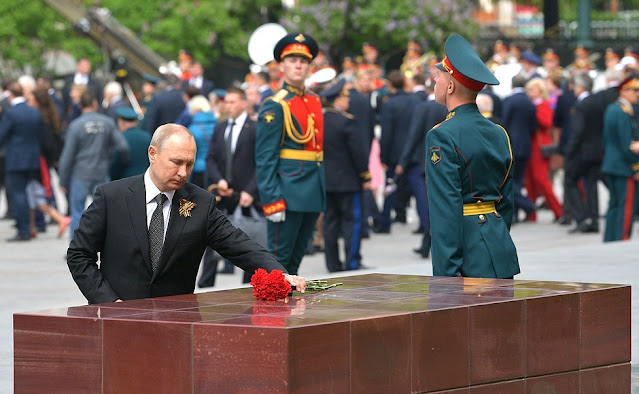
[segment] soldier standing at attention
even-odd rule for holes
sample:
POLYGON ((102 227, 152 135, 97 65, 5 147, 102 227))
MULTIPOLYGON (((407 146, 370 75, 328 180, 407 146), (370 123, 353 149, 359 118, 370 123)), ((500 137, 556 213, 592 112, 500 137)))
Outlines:
POLYGON ((509 232, 513 210, 513 194, 511 169, 513 161, 509 138, 505 130, 482 116, 475 103, 477 94, 486 84, 497 85, 498 81, 479 58, 466 39, 454 33, 446 41, 444 59, 437 66, 439 72, 436 78, 435 97, 437 102, 446 106, 449 111, 445 121, 434 127, 427 135, 427 183, 431 225, 433 274, 439 276, 453 276, 499 278, 511 278, 520 272, 516 249, 509 232))
POLYGON ((318 45, 312 37, 303 33, 294 33, 283 37, 274 47, 274 59, 280 63, 280 69, 283 75, 283 87, 272 96, 264 101, 259 113, 256 135, 255 154, 258 189, 264 212, 267 219, 268 249, 291 274, 297 273, 307 245, 312 236, 319 213, 325 209, 325 185, 323 157, 323 118, 321 102, 318 96, 305 90, 304 83, 309 71, 309 63, 318 53, 318 45))

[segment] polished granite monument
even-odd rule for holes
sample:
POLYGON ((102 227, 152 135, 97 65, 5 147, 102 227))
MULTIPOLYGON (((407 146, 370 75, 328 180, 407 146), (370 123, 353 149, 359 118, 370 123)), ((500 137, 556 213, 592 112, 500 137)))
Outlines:
POLYGON ((630 393, 631 286, 623 285, 369 274, 328 280, 344 284, 318 293, 295 294, 284 301, 255 301, 250 288, 14 314, 14 352, 15 392, 91 392, 114 393, 134 392, 175 393, 394 393, 630 393))

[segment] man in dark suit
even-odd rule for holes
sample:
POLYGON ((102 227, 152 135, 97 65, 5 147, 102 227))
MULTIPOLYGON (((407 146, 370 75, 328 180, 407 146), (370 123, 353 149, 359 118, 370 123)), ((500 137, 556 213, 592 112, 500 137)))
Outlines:
POLYGON ((62 92, 64 115, 63 120, 68 120, 68 116, 72 110, 72 101, 70 93, 72 85, 86 85, 88 91, 90 91, 96 99, 98 103, 102 103, 102 95, 103 93, 101 84, 91 73, 91 63, 89 59, 85 58, 82 58, 78 60, 75 73, 65 78, 65 83, 62 92))
MULTIPOLYGON (((382 164, 386 170, 386 177, 390 180, 395 178, 395 166, 397 165, 407 139, 411 120, 414 108, 418 101, 415 96, 407 94, 404 90, 404 77, 402 73, 396 70, 389 73, 388 78, 390 85, 390 97, 382 108, 382 132, 380 146, 380 153, 382 164)), ((373 231, 383 233, 390 233, 391 225, 391 210, 394 206, 396 194, 402 192, 399 188, 394 192, 386 196, 384 203, 383 211, 380 217, 378 225, 373 231)))
POLYGON ((582 232, 599 232, 598 215, 598 203, 597 182, 600 176, 600 169, 603 156, 602 135, 603 109, 597 96, 590 96, 590 91, 592 87, 592 79, 585 73, 579 73, 574 77, 573 90, 576 97, 576 102, 570 124, 571 128, 570 136, 565 151, 564 163, 566 196, 571 213, 569 217, 576 219, 578 225, 569 233, 582 232), (582 201, 581 195, 578 185, 579 179, 583 179, 586 199, 582 201))
POLYGON ((425 176, 425 139, 429 130, 444 120, 448 112, 447 107, 432 100, 418 103, 415 108, 410 126, 408 139, 395 170, 397 174, 405 174, 410 188, 415 198, 416 206, 420 220, 420 227, 417 232, 424 233, 421 246, 413 251, 425 258, 429 255, 431 241, 430 232, 430 224, 425 176))
MULTIPOLYGON (((228 117, 227 122, 219 122, 215 127, 206 158, 208 178, 221 198, 219 208, 228 215, 233 215, 238 205, 242 208, 242 215, 251 216, 251 206, 255 207, 257 212, 261 212, 258 196, 255 165, 255 139, 256 121, 248 119, 246 95, 240 88, 232 87, 227 90, 224 103, 228 117)), ((217 263, 207 251, 203 265, 203 271, 198 283, 199 287, 214 286, 217 263)), ((226 272, 232 272, 232 267, 225 267, 226 272)), ((264 222, 264 233, 267 226, 264 222)))
POLYGON ((147 131, 152 134, 158 127, 164 124, 175 122, 185 107, 185 102, 183 101, 182 92, 179 88, 180 82, 178 78, 171 74, 166 77, 168 84, 166 90, 155 97, 153 104, 149 109, 146 115, 145 120, 147 131))
POLYGON ((214 83, 210 80, 204 78, 204 71, 202 66, 200 62, 194 62, 190 68, 190 79, 182 81, 182 90, 188 86, 192 86, 198 89, 200 93, 204 96, 208 98, 208 94, 213 91, 215 87, 214 83))
POLYGON ((361 265, 360 245, 361 237, 360 227, 362 220, 362 190, 367 189, 370 182, 370 174, 368 170, 368 150, 363 136, 359 131, 354 116, 345 111, 349 105, 349 92, 345 87, 345 81, 341 80, 321 93, 326 105, 324 109, 324 124, 325 128, 324 143, 326 174, 326 210, 323 224, 326 266, 329 272, 358 269, 361 265), (339 259, 338 238, 343 237, 344 253, 344 261, 339 259))
MULTIPOLYGON (((374 138, 375 117, 375 113, 370 103, 370 99, 360 92, 355 86, 355 78, 348 75, 345 79, 349 94, 349 106, 346 111, 354 116, 360 138, 366 148, 366 157, 369 158, 372 143, 374 138)), ((378 211, 373 193, 370 189, 362 191, 362 219, 361 227, 362 237, 368 237, 370 228, 367 218, 377 216, 378 211)))
POLYGON ((255 112, 259 112, 259 108, 262 102, 266 99, 274 95, 274 93, 270 87, 270 75, 266 72, 263 71, 256 74, 255 81, 257 85, 260 96, 260 102, 257 104, 255 112))
POLYGON ((26 103, 22 88, 18 83, 14 82, 9 85, 9 99, 11 106, 5 112, 0 123, 0 147, 6 144, 6 175, 7 189, 11 197, 13 216, 17 222, 18 233, 7 241, 11 242, 18 241, 26 241, 31 240, 29 207, 27 201, 26 187, 30 179, 39 178, 42 133, 43 127, 40 112, 26 103))
POLYGON ((521 75, 515 75, 512 80, 513 91, 511 95, 504 99, 503 104, 503 125, 508 132, 510 138, 514 159, 513 178, 514 200, 514 206, 513 221, 516 222, 519 209, 523 209, 528 217, 534 212, 534 203, 522 194, 521 190, 523 186, 523 182, 527 161, 530 156, 531 146, 531 138, 537 127, 536 114, 536 110, 535 106, 526 94, 524 87, 527 81, 525 77, 521 75))
MULTIPOLYGON (((74 279, 89 303, 99 303, 193 293, 199 264, 206 246, 210 246, 244 270, 253 271, 259 268, 285 270, 274 257, 229 223, 225 216, 215 207, 215 200, 211 194, 187 181, 194 165, 196 149, 195 141, 189 130, 177 124, 167 124, 155 130, 148 152, 150 166, 145 174, 107 183, 97 189, 93 202, 84 214, 67 254, 67 262, 74 279), (100 253, 100 267, 96 265, 100 253)), ((286 275, 286 280, 301 291, 305 288, 304 278, 286 275)))

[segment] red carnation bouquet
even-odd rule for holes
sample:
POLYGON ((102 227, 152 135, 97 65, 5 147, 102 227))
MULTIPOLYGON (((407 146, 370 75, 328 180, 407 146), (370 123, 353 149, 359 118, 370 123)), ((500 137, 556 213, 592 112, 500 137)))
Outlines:
POLYGON ((256 270, 249 283, 253 286, 253 295, 259 300, 267 300, 274 301, 280 299, 286 298, 292 290, 291 286, 286 280, 282 270, 273 270, 269 273, 261 268, 256 270))

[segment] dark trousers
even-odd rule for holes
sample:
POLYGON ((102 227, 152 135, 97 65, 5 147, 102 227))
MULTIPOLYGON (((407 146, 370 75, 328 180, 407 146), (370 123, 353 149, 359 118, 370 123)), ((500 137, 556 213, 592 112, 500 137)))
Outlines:
POLYGON ((346 269, 353 270, 359 268, 360 256, 359 250, 361 242, 360 230, 361 216, 361 193, 345 192, 326 192, 326 209, 324 221, 324 234, 325 256, 326 265, 329 272, 334 272, 346 269), (343 237, 345 262, 346 268, 339 257, 338 238, 343 237))
POLYGON ((425 228, 429 225, 429 214, 424 170, 422 165, 413 165, 408 168, 405 175, 409 188, 415 198, 416 209, 420 220, 420 227, 425 228))
POLYGON ((11 196, 12 204, 12 210, 13 216, 17 223, 18 235, 25 238, 30 238, 30 219, 29 208, 27 200, 26 188, 31 171, 9 171, 6 173, 7 187, 11 196))
POLYGON ((222 258, 219 254, 210 247, 207 246, 203 258, 201 269, 201 274, 198 280, 198 287, 202 288, 207 287, 213 287, 215 284, 217 269, 218 261, 222 258))
POLYGON ((599 217, 598 204, 599 204, 598 197, 597 182, 600 176, 600 163, 591 162, 593 163, 579 163, 565 173, 566 197, 569 204, 564 203, 564 208, 567 204, 570 210, 570 216, 579 223, 587 219, 591 219, 593 224, 597 226, 599 217), (580 179, 583 179, 585 195, 585 201, 582 200, 578 184, 580 179))
POLYGON ((286 210, 286 221, 274 223, 267 220, 268 251, 272 253, 291 275, 297 275, 299 267, 309 241, 312 237, 319 212, 299 212, 286 210))
POLYGON ((393 208, 395 212, 395 217, 399 218, 403 218, 405 221, 407 208, 410 203, 410 199, 412 190, 410 187, 408 180, 406 176, 400 176, 397 180, 397 188, 393 208))
MULTIPOLYGON (((383 209, 379 218, 379 224, 382 229, 386 231, 390 231, 391 225, 391 211, 395 205, 395 200, 399 191, 399 186, 394 192, 386 195, 384 200, 383 209)), ((391 166, 386 172, 387 179, 393 179, 395 175, 394 167, 391 166)))
POLYGON ((527 159, 516 158, 514 162, 513 169, 514 209, 514 220, 515 220, 520 209, 524 210, 527 213, 534 211, 534 202, 522 194, 522 190, 524 182, 524 178, 526 171, 526 167, 527 159))
POLYGON ((380 213, 374 195, 371 190, 365 190, 362 194, 362 205, 363 209, 362 222, 362 234, 368 234, 370 229, 369 219, 373 219, 373 222, 378 222, 380 213))
POLYGON ((630 238, 632 229, 634 208, 637 204, 637 181, 630 177, 607 175, 608 185, 610 192, 610 197, 608 211, 606 215, 606 220, 604 236, 604 242, 627 240, 630 238))

